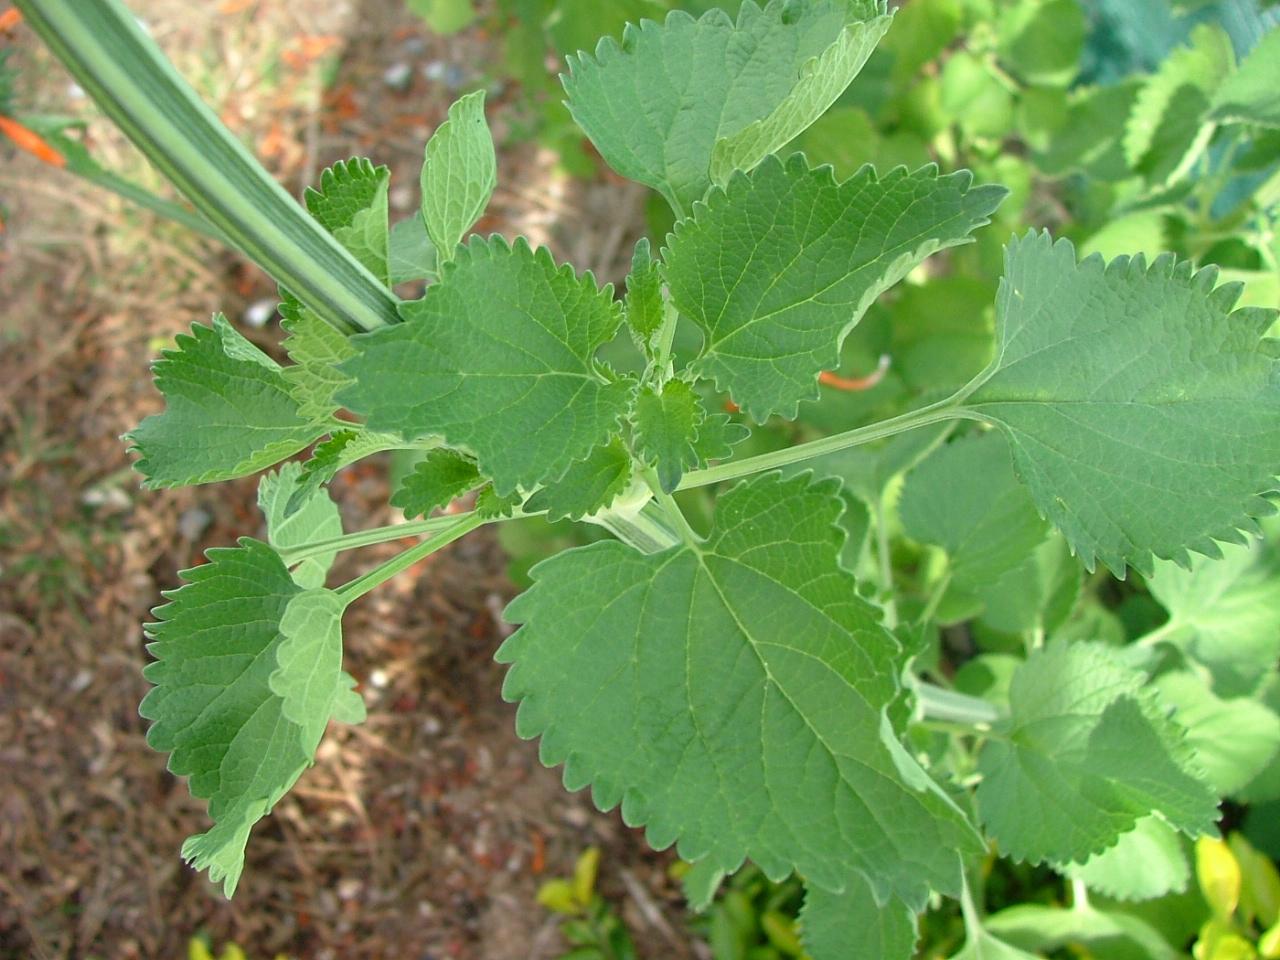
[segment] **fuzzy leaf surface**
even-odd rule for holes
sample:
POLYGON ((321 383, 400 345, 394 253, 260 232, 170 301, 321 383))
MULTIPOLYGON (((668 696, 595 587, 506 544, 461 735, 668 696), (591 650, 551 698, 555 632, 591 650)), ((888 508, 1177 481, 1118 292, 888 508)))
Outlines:
POLYGON ((326 420, 339 406, 335 398, 337 392, 351 380, 338 371, 337 364, 354 355, 354 350, 346 335, 305 308, 286 292, 282 292, 283 299, 279 306, 282 327, 288 334, 283 345, 293 363, 281 371, 303 419, 318 421, 326 420))
POLYGON ((648 238, 640 238, 634 250, 631 271, 626 280, 626 314, 628 326, 637 342, 647 355, 652 355, 655 337, 662 325, 664 312, 661 290, 662 278, 658 263, 653 259, 648 238))
POLYGON ((126 437, 140 457, 134 467, 145 476, 144 486, 152 489, 227 480, 255 473, 303 449, 326 431, 310 423, 303 415, 280 368, 218 315, 212 327, 194 324, 190 334, 177 336, 177 349, 165 351, 154 366, 155 384, 167 399, 164 412, 148 417, 126 437))
POLYGON ((750 0, 741 5, 737 20, 715 8, 696 20, 681 10, 671 13, 662 24, 648 21, 626 27, 621 43, 606 37, 593 53, 570 56, 563 81, 572 115, 614 170, 661 192, 675 208, 687 214, 717 176, 723 180, 734 169, 747 169, 800 133, 824 111, 853 79, 890 23, 883 5, 872 0, 810 0, 796 5, 773 0, 762 9, 750 0))
POLYGON ((440 260, 447 261, 453 257, 455 249, 484 211, 496 186, 496 157, 493 140, 484 115, 484 90, 461 97, 450 106, 447 119, 435 132, 427 143, 421 176, 422 212, 428 236, 440 260))
POLYGON ((1241 289, 1237 283, 1214 288, 1216 273, 1163 255, 1149 265, 1140 257, 1105 261, 1095 256, 1078 263, 1071 243, 1031 233, 1010 243, 997 304, 997 357, 963 407, 1005 430, 1016 468, 1042 514, 1059 527, 1087 567, 1099 559, 1120 576, 1128 565, 1149 574, 1154 556, 1187 564, 1189 549, 1217 556, 1216 539, 1239 540, 1238 528, 1257 529, 1253 518, 1272 511, 1259 494, 1273 488, 1280 463, 1280 369, 1273 341, 1263 339, 1276 311, 1257 308, 1232 309, 1241 289))
POLYGON ((885 904, 877 904, 873 890, 862 877, 851 879, 843 893, 833 893, 818 887, 806 887, 804 901, 799 920, 801 936, 808 955, 814 960, 842 960, 854 956, 862 960, 912 960, 918 936, 916 913, 895 897, 885 904))
POLYGON ((427 233, 425 221, 419 211, 399 221, 391 228, 388 253, 389 282, 393 285, 408 281, 436 278, 439 265, 437 252, 427 233))
POLYGON ((388 434, 378 434, 359 429, 336 431, 314 447, 310 458, 302 464, 301 473, 285 508, 286 516, 290 516, 334 478, 341 469, 374 454, 403 446, 398 438, 388 434))
POLYGON ((1263 36, 1241 64, 1238 70, 1224 81, 1214 93, 1211 116, 1218 121, 1250 123, 1280 129, 1280 96, 1276 95, 1280 87, 1280 29, 1274 27, 1263 36))
POLYGON ((757 423, 774 413, 794 419, 800 401, 818 398, 818 373, 838 367, 840 343, 876 298, 932 253, 967 241, 969 233, 986 222, 1007 191, 997 186, 972 187, 968 171, 940 177, 930 166, 911 173, 900 167, 880 178, 870 166, 837 184, 830 168, 810 169, 803 155, 797 153, 784 162, 770 157, 751 173, 735 175, 724 191, 715 191, 690 220, 678 224, 665 257, 668 282, 675 306, 702 329, 705 341, 701 355, 690 365, 694 375, 713 379, 757 423))
POLYGON ((1016 479, 1006 441, 994 430, 981 436, 965 438, 939 448, 908 475, 898 507, 905 530, 913 539, 941 546, 948 554, 953 584, 969 590, 981 587, 1027 561, 1048 533, 1048 525, 1040 518, 1028 492, 1016 479))
POLYGON ((569 466, 606 440, 629 405, 631 384, 604 376, 593 361, 598 348, 613 337, 621 321, 620 305, 613 300, 610 288, 599 289, 590 275, 576 276, 570 267, 557 267, 545 248, 535 252, 521 239, 512 247, 498 237, 476 238, 463 247, 422 299, 402 305, 403 323, 350 339, 359 353, 338 369, 356 382, 338 396, 350 409, 366 417, 369 429, 395 433, 408 440, 429 436, 441 436, 448 445, 469 450, 500 495, 558 478, 569 466))
POLYGON ((729 458, 733 452, 733 447, 745 440, 750 434, 750 430, 745 426, 732 420, 728 414, 710 414, 705 416, 699 427, 693 445, 698 468, 705 468, 710 462, 729 458))
POLYGON ((353 158, 347 161, 340 161, 323 171, 318 188, 308 188, 303 195, 307 209, 333 236, 383 284, 389 283, 389 195, 390 169, 385 166, 376 166, 367 158, 353 158))
POLYGON ((434 509, 444 507, 453 500, 479 485, 483 480, 473 460, 455 451, 447 449, 437 449, 429 452, 403 480, 390 501, 391 505, 403 509, 406 518, 425 517, 434 509))
POLYGON ((661 487, 668 493, 674 490, 684 472, 698 463, 698 456, 693 444, 706 414, 701 401, 687 382, 673 378, 659 390, 647 386, 639 392, 632 418, 634 424, 637 453, 647 462, 655 465, 661 487))
POLYGON ((567 517, 576 520, 593 513, 608 505, 627 488, 632 476, 632 457, 619 437, 614 437, 607 443, 596 448, 583 460, 573 463, 560 479, 534 493, 529 499, 525 509, 530 512, 546 511, 548 520, 553 521, 567 517))
POLYGON ((981 818, 1005 855, 1032 862, 1081 862, 1112 845, 1141 818, 1156 811, 1174 828, 1193 836, 1212 831, 1217 815, 1216 794, 1192 772, 1192 753, 1184 742, 1185 731, 1170 719, 1149 688, 1147 676, 1120 663, 1111 649, 1099 643, 1057 643, 1035 652, 1015 672, 1010 688, 1010 718, 1001 724, 1001 739, 988 740, 978 759, 983 779, 976 792, 981 818))
POLYGON ((708 540, 646 556, 618 542, 603 542, 559 554, 533 569, 535 585, 511 603, 505 616, 522 627, 499 649, 498 660, 511 664, 503 696, 520 702, 516 729, 522 737, 540 736, 543 763, 565 763, 564 780, 570 790, 592 784, 595 803, 604 810, 620 804, 626 823, 647 826, 648 841, 659 850, 677 841, 681 857, 732 872, 749 856, 773 879, 798 869, 810 883, 839 892, 861 873, 878 894, 921 906, 929 888, 957 891, 959 855, 975 845, 971 826, 897 741, 887 716, 898 695, 901 649, 837 561, 843 536, 836 524, 842 507, 835 481, 812 486, 805 475, 784 481, 772 473, 738 485, 720 498, 708 540))
POLYGON ((292 619, 288 638, 281 627, 293 600, 304 594, 270 546, 245 537, 236 548, 210 549, 206 565, 182 572, 186 585, 166 595, 169 602, 153 611, 159 621, 148 626, 149 651, 156 659, 143 673, 154 686, 140 706, 141 715, 152 722, 147 739, 152 748, 170 753, 169 770, 187 778, 192 795, 206 800, 214 828, 185 841, 182 854, 198 869, 203 869, 232 896, 243 867, 245 846, 252 825, 269 811, 311 762, 324 725, 316 704, 332 690, 332 709, 351 717, 350 693, 343 693, 349 680, 340 671, 340 657, 332 654, 334 624, 306 616, 306 632, 292 619), (288 655, 278 660, 283 644, 315 644, 312 628, 322 630, 323 665, 312 664, 288 655), (293 700, 286 713, 286 698, 275 692, 285 688, 293 700))
MULTIPOLYGON (((268 543, 277 550, 341 536, 344 531, 337 506, 322 488, 316 487, 302 492, 304 467, 296 461, 282 465, 278 472, 266 474, 258 485, 258 505, 266 520, 268 543), (293 503, 295 496, 301 492, 300 502, 293 503)), ((305 589, 322 587, 337 552, 304 559, 292 572, 293 580, 305 589)))
POLYGON ((1147 583, 1152 594, 1170 614, 1165 630, 1165 640, 1211 671, 1214 689, 1221 697, 1251 696, 1280 657, 1280 524, 1268 520, 1265 538, 1252 540, 1246 545, 1222 545, 1222 560, 1194 557, 1188 570, 1169 562, 1159 563, 1147 583))

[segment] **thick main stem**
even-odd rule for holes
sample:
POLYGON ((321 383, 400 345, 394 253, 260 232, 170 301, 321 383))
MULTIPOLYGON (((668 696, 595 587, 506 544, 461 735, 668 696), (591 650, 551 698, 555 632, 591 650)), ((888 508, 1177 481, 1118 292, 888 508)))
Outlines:
POLYGON ((395 297, 285 192, 217 118, 176 71, 119 0, 14 0, 27 21, 98 105, 228 242, 240 249, 317 315, 344 332, 373 329, 398 321, 395 297))

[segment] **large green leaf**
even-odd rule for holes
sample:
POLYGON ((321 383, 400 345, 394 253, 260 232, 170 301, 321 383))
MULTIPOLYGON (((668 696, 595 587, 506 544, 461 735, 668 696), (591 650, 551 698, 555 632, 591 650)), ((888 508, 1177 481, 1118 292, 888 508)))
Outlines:
POLYGON ((1240 66, 1238 71, 1226 79, 1215 91, 1212 100, 1212 118, 1225 122, 1240 122, 1280 128, 1280 68, 1280 28, 1274 26, 1257 44, 1240 66))
POLYGON ((1162 641, 1175 645, 1212 672, 1215 692, 1228 698, 1253 694, 1280 658, 1280 530, 1276 523, 1267 522, 1267 536, 1244 545, 1223 545, 1223 559, 1194 558, 1188 570, 1167 562, 1157 564, 1147 586, 1169 613, 1171 619, 1161 630, 1162 641))
POLYGON ((484 116, 484 91, 477 91, 461 98, 450 106, 447 119, 433 134, 425 149, 425 160, 421 173, 422 213, 429 239, 440 261, 446 261, 454 257, 455 249, 483 212, 496 186, 496 156, 493 141, 484 116))
POLYGON ((1091 569, 1098 557, 1120 576, 1128 564, 1147 574, 1153 567, 1152 555, 1186 564, 1189 549, 1217 556, 1214 540, 1240 540, 1239 529, 1257 529, 1253 518, 1272 511, 1259 495, 1273 487, 1280 462, 1280 370, 1273 341, 1262 339, 1276 312, 1258 308, 1232 309, 1241 289, 1237 283, 1214 288, 1216 273, 1164 255, 1148 265, 1142 257, 1077 261, 1070 242, 1030 234, 1009 244, 997 308, 997 356, 961 409, 1001 426, 1010 441, 1015 467, 1043 514, 1062 530, 1074 550, 1091 569))
POLYGON ((628 407, 632 385, 611 377, 594 363, 594 354, 618 329, 622 315, 609 287, 599 289, 589 274, 578 278, 570 267, 557 267, 545 248, 534 252, 522 238, 513 247, 497 236, 468 242, 422 299, 401 306, 405 322, 350 341, 359 352, 339 368, 356 382, 339 395, 341 401, 366 418, 370 430, 393 432, 407 439, 440 435, 449 445, 469 449, 500 494, 552 480, 607 439, 628 407))
POLYGON ((1007 191, 997 185, 972 188, 968 171, 940 177, 930 166, 912 173, 901 167, 879 178, 870 166, 839 184, 829 168, 810 169, 801 153, 784 162, 771 157, 750 174, 735 175, 725 191, 716 190, 690 221, 679 223, 665 256, 668 281, 675 306, 702 329, 705 343, 691 370, 711 379, 757 422, 774 413, 795 417, 799 401, 818 398, 818 374, 838 366, 840 344, 876 297, 935 251, 966 242, 971 231, 985 223, 1007 191))
POLYGON ((213 327, 193 324, 190 335, 177 336, 177 349, 165 351, 154 366, 156 387, 166 396, 165 412, 148 417, 125 438, 140 456, 134 467, 145 476, 144 485, 152 489, 226 480, 255 473, 303 449, 327 430, 305 419, 279 366, 241 335, 220 315, 214 316, 213 327))
POLYGON ((1029 494, 1017 481, 1005 439, 995 430, 981 436, 962 439, 939 448, 907 476, 898 508, 906 533, 916 540, 941 546, 948 554, 952 582, 962 589, 978 589, 1028 560, 1037 546, 1044 540, 1049 528, 1037 513, 1029 494))
POLYGON ((1193 760, 1182 729, 1172 721, 1147 685, 1147 675, 1124 666, 1112 649, 1099 644, 1059 642, 1033 653, 1014 675, 1010 689, 1010 718, 999 725, 997 737, 986 742, 978 761, 983 778, 976 793, 979 810, 986 827, 1004 854, 1025 861, 1082 862, 1112 845, 1141 818, 1156 811, 1173 827, 1192 835, 1211 832, 1217 816, 1216 795, 1192 770, 1193 760))
POLYGON ((853 956, 861 960, 909 960, 913 956, 917 939, 916 913, 895 898, 884 904, 877 903, 873 890, 862 877, 854 877, 842 893, 833 893, 818 887, 807 887, 800 917, 801 935, 808 954, 815 960, 847 960, 853 956))
POLYGON ((308 211, 354 256, 381 282, 389 284, 389 196, 390 170, 385 166, 375 166, 367 158, 353 158, 348 161, 339 161, 322 173, 318 189, 307 188, 304 198, 308 211))
POLYGON ((615 171, 660 191, 678 212, 687 213, 713 182, 724 182, 734 169, 749 169, 815 121, 851 82, 891 22, 884 5, 876 0, 771 0, 763 10, 750 0, 742 5, 736 22, 720 9, 712 10, 697 20, 682 11, 672 12, 663 24, 647 21, 626 27, 621 44, 606 37, 592 54, 570 56, 564 82, 572 115, 615 171))
POLYGON ((838 562, 840 546, 838 483, 766 475, 738 485, 720 498, 709 539, 646 556, 618 542, 603 542, 560 554, 534 568, 534 586, 509 606, 506 616, 522 626, 499 650, 498 660, 511 664, 503 696, 521 702, 516 725, 521 737, 542 736, 541 757, 546 764, 564 763, 567 788, 593 787, 593 800, 604 810, 621 803, 626 823, 647 826, 648 841, 658 849, 678 841, 681 856, 732 872, 748 856, 777 880, 797 869, 813 885, 838 893, 863 874, 880 900, 892 894, 920 908, 929 888, 957 893, 960 852, 972 850, 976 838, 961 814, 898 743, 887 716, 898 695, 902 650, 838 562))
POLYGON ((302 591, 268 545, 245 538, 238 547, 209 550, 207 564, 182 573, 187 585, 165 595, 170 602, 154 610, 159 621, 147 627, 154 662, 143 673, 154 686, 140 706, 141 716, 152 721, 147 740, 154 749, 170 752, 169 770, 186 777, 193 796, 207 800, 213 829, 185 841, 183 855, 232 896, 243 868, 245 844, 253 824, 268 813, 310 763, 329 716, 357 721, 362 711, 341 668, 340 606, 327 591, 302 591))

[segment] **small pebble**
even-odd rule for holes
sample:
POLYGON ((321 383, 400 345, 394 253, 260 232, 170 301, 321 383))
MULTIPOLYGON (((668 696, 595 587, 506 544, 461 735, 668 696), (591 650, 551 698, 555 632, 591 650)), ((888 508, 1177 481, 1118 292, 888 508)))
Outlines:
POLYGON ((264 298, 253 302, 243 311, 242 320, 246 326, 256 329, 264 327, 276 313, 277 300, 273 298, 264 298))
POLYGON ((212 522, 212 515, 206 510, 200 507, 192 507, 184 511, 180 516, 178 522, 179 533, 188 541, 196 541, 208 528, 212 522))
POLYGON ((411 65, 404 61, 395 63, 385 69, 382 75, 383 84, 391 89, 402 92, 408 89, 412 81, 413 71, 411 65))

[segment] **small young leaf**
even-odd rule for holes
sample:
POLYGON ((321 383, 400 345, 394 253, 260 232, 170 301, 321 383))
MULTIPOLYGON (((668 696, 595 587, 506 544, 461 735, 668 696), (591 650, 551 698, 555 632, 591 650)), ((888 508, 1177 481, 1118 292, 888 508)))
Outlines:
POLYGON ((434 435, 475 455, 481 470, 504 496, 519 487, 529 488, 559 477, 574 460, 582 459, 613 432, 629 404, 631 383, 604 377, 593 362, 597 349, 613 337, 622 319, 610 288, 599 289, 590 274, 578 278, 569 267, 558 268, 545 248, 534 252, 522 238, 512 247, 498 237, 471 240, 420 300, 402 304, 403 323, 350 339, 359 353, 339 367, 340 372, 356 381, 338 396, 350 409, 366 417, 369 430, 392 432, 408 440, 434 435))
MULTIPOLYGON (((341 519, 337 507, 323 489, 316 488, 306 493, 293 509, 288 509, 302 482, 303 466, 295 461, 283 465, 278 472, 265 474, 258 486, 258 505, 266 520, 268 542, 278 550, 314 541, 340 537, 343 532, 341 519)), ((329 553, 303 560, 292 573, 293 580, 305 589, 322 587, 336 553, 329 553)))
POLYGON ((669 493, 676 488, 684 471, 698 463, 698 457, 693 445, 705 416, 701 401, 687 382, 673 378, 659 390, 652 387, 644 387, 637 396, 633 417, 637 454, 647 462, 655 465, 662 489, 669 493))
POLYGON ((806 886, 804 903, 800 916, 800 927, 803 943, 812 960, 847 960, 855 946, 858 960, 909 960, 913 957, 918 936, 916 913, 895 897, 885 904, 877 903, 873 888, 862 878, 854 876, 841 893, 831 893, 819 887, 806 886))
POLYGON ((427 233, 425 221, 420 211, 399 221, 391 228, 388 255, 389 282, 394 285, 408 281, 436 278, 439 266, 437 252, 427 233))
POLYGON ((283 345, 293 363, 283 369, 282 373, 302 417, 317 422, 326 421, 339 406, 335 398, 338 391, 352 380, 338 371, 337 364, 355 354, 347 336, 305 308, 283 290, 279 308, 282 328, 288 333, 283 345))
POLYGON ((915 540, 940 545, 948 554, 953 584, 964 590, 978 589, 1026 561, 1048 533, 1048 527, 1038 514, 1029 494, 1016 478, 1006 441, 994 430, 981 436, 962 439, 939 448, 908 475, 898 508, 906 533, 915 540))
POLYGON ((1062 530, 1072 547, 1091 570, 1097 558, 1122 577, 1127 564, 1149 574, 1155 556, 1186 564, 1189 549, 1217 556, 1214 539, 1239 540, 1238 528, 1257 529, 1253 518, 1273 511, 1259 495, 1273 487, 1280 461, 1280 364, 1263 337, 1275 316, 1273 309, 1233 308, 1240 285, 1214 286, 1216 273, 1163 255, 1148 266, 1143 258, 1087 259, 1078 264, 1071 243, 1030 234, 1009 244, 997 308, 998 356, 964 403, 964 409, 1000 426, 1008 437, 1017 470, 1043 515, 1062 530))
POLYGON ((460 98, 449 108, 447 120, 437 129, 427 144, 421 176, 422 212, 428 236, 440 261, 451 260, 458 245, 484 211, 496 186, 496 157, 492 138, 484 116, 484 91, 480 90, 460 98))
POLYGON ((1273 26, 1260 40, 1240 66, 1238 71, 1228 77, 1213 94, 1211 118, 1222 122, 1248 123, 1280 129, 1280 96, 1276 95, 1280 87, 1280 28, 1273 26))
POLYGON ((606 37, 592 55, 583 53, 568 58, 569 73, 562 77, 572 115, 616 172, 660 191, 677 211, 688 212, 716 178, 724 179, 735 169, 747 169, 793 138, 820 116, 853 79, 890 23, 883 4, 872 0, 811 0, 800 5, 771 0, 763 10, 751 0, 742 5, 736 22, 717 8, 696 20, 681 11, 672 12, 662 24, 647 21, 626 27, 621 44, 606 37))
POLYGON ((156 387, 166 396, 165 412, 148 417, 125 438, 141 457, 134 466, 146 478, 143 485, 151 489, 226 480, 255 473, 303 449, 323 434, 327 428, 307 422, 278 365, 237 333, 221 315, 215 316, 213 328, 194 324, 189 335, 178 335, 176 350, 166 350, 154 366, 156 387))
POLYGON ((454 450, 441 448, 430 451, 423 460, 416 464, 413 471, 403 479, 399 488, 391 498, 390 505, 401 508, 408 519, 428 516, 433 509, 442 508, 458 497, 480 485, 482 478, 473 460, 454 450))
POLYGON ((553 521, 567 517, 577 520, 606 506, 628 486, 632 473, 631 456, 620 438, 614 436, 609 442, 594 449, 585 460, 574 462, 560 479, 537 491, 530 497, 526 507, 528 512, 546 511, 547 519, 553 521))
POLYGON ((475 509, 477 514, 486 519, 494 519, 512 516, 516 508, 521 505, 523 498, 518 492, 506 495, 497 494, 492 484, 487 484, 477 493, 475 509))
POLYGON ((1266 520, 1266 536, 1244 545, 1222 545, 1222 560, 1194 557, 1188 570, 1169 562, 1158 563, 1147 584, 1152 594, 1170 614, 1170 622, 1163 629, 1165 642, 1176 646, 1211 671, 1215 692, 1224 697, 1252 696, 1280 657, 1280 524, 1266 520))
POLYGON ((641 238, 636 245, 633 256, 631 271, 626 280, 626 295, 625 304, 627 323, 632 334, 646 355, 652 355, 655 336, 662 326, 664 309, 661 291, 661 276, 658 264, 652 258, 648 238, 641 238))
POLYGON ((1001 725, 1000 738, 987 741, 978 760, 983 777, 976 794, 982 819, 1005 855, 1032 862, 1082 862, 1112 845, 1142 818, 1156 811, 1174 828, 1193 836, 1212 832, 1217 815, 1217 796, 1191 769, 1193 755, 1184 742, 1184 731, 1166 716, 1143 674, 1123 666, 1111 648, 1099 644, 1059 642, 1033 653, 1014 675, 1010 690, 1010 718, 1001 725))
POLYGON ((838 484, 769 474, 739 484, 720 498, 708 541, 644 555, 614 540, 564 552, 535 567, 535 585, 510 605, 505 616, 522 627, 499 649, 498 660, 511 664, 503 696, 520 702, 516 730, 523 737, 542 736, 540 755, 545 764, 565 763, 564 780, 570 790, 593 784, 593 800, 604 810, 621 803, 627 824, 646 824, 649 842, 659 850, 678 840, 681 856, 732 872, 748 856, 776 880, 798 869, 811 884, 839 891, 861 873, 880 900, 892 894, 914 907, 922 906, 930 888, 958 893, 960 855, 976 846, 966 820, 898 742, 886 715, 899 694, 900 648, 838 562, 841 541, 838 484), (893 817, 869 816, 872 810, 893 810, 893 817))
POLYGON ((307 589, 290 599, 279 625, 280 643, 276 650, 277 667, 268 679, 271 692, 280 698, 280 711, 284 719, 301 728, 303 744, 319 743, 343 685, 341 618, 346 605, 335 592, 323 589, 307 589))
POLYGON ((243 867, 245 846, 252 825, 269 811, 311 763, 325 723, 318 703, 331 694, 330 709, 354 715, 335 653, 336 622, 311 616, 289 618, 290 637, 286 638, 282 624, 294 599, 305 595, 270 546, 245 537, 237 548, 210 549, 206 565, 182 572, 187 584, 166 596, 170 602, 154 610, 159 622, 148 625, 149 651, 156 659, 143 673, 153 686, 138 711, 152 723, 146 739, 153 748, 170 753, 169 770, 187 778, 192 795, 207 800, 214 828, 185 842, 182 855, 200 869, 208 869, 211 881, 223 883, 226 896, 232 896, 243 867), (323 669, 287 653, 284 662, 277 659, 285 643, 324 648, 323 669), (288 690, 290 706, 286 715, 285 700, 275 689, 288 690), (298 670, 305 671, 309 679, 300 682, 298 670))
POLYGON ((699 468, 704 468, 712 461, 728 459, 732 455, 733 447, 746 439, 750 434, 750 430, 745 425, 735 422, 726 414, 711 414, 705 416, 699 426, 692 446, 699 468))
POLYGON ((1132 901, 1146 900, 1185 890, 1190 874, 1190 868, 1177 833, 1156 816, 1148 816, 1138 821, 1134 829, 1121 835, 1115 846, 1091 857, 1083 864, 1065 866, 1064 874, 1083 880, 1089 888, 1114 899, 1132 901))
POLYGON ((403 444, 397 438, 388 434, 378 434, 359 429, 336 431, 313 448, 311 457, 303 463, 301 473, 285 507, 285 517, 291 516, 310 498, 333 479, 339 470, 376 453, 397 448, 403 444))
POLYGON ((304 198, 308 211, 354 256, 383 284, 389 283, 389 211, 388 198, 390 171, 386 166, 375 166, 367 158, 354 158, 339 162, 322 172, 319 189, 307 188, 304 198))
POLYGON ((671 295, 678 310, 702 329, 706 343, 690 370, 699 377, 711 377, 757 423, 774 413, 794 419, 800 400, 817 399, 819 372, 838 367, 840 344, 875 299, 935 251, 969 241, 968 235, 985 222, 1007 192, 997 185, 972 188, 968 171, 939 177, 935 168, 895 169, 880 179, 870 167, 839 184, 829 168, 810 169, 803 155, 797 153, 785 162, 770 157, 751 174, 734 176, 725 191, 715 191, 690 220, 678 224, 664 258, 671 295))

